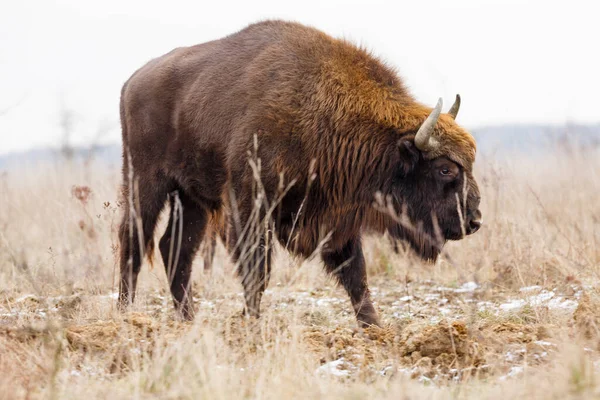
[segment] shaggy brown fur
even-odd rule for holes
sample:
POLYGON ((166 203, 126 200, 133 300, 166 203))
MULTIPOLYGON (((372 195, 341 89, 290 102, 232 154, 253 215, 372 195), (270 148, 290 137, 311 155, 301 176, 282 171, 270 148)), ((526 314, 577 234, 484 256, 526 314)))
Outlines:
POLYGON ((477 229, 479 193, 471 172, 476 152, 474 139, 448 115, 442 115, 433 134, 442 145, 434 152, 421 152, 414 146, 414 135, 432 110, 414 101, 394 71, 365 51, 343 40, 333 38, 313 28, 281 21, 269 21, 255 24, 225 38, 195 46, 178 49, 151 61, 135 73, 123 87, 121 103, 124 155, 124 195, 131 206, 126 210, 120 230, 121 252, 121 278, 119 302, 122 307, 133 301, 143 253, 151 245, 157 219, 168 197, 171 207, 171 219, 159 246, 168 275, 175 304, 185 318, 192 318, 190 279, 192 261, 211 220, 227 210, 229 241, 244 287, 247 313, 258 317, 260 300, 269 278, 272 240, 276 240, 295 253, 306 257, 319 251, 327 271, 335 275, 348 292, 361 325, 378 324, 378 317, 370 300, 360 234, 366 229, 389 232, 394 236, 408 241, 423 258, 435 260, 445 240, 458 238, 477 229), (414 225, 399 224, 372 209, 376 192, 388 197, 396 209, 403 209, 414 225))

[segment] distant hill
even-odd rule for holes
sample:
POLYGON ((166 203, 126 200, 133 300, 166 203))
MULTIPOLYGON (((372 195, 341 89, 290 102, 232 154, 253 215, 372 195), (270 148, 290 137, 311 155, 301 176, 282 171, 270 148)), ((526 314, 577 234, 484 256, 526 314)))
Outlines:
POLYGON ((531 154, 558 150, 567 146, 571 148, 581 147, 585 148, 594 147, 600 147, 600 124, 590 125, 567 124, 560 126, 532 125, 504 125, 478 128, 471 131, 477 142, 478 152, 487 156, 505 156, 516 153, 525 152, 531 154))
MULTIPOLYGON (((563 149, 568 146, 572 149, 577 147, 586 148, 594 147, 600 149, 600 124, 590 125, 567 124, 560 126, 530 125, 505 125, 476 128, 471 130, 477 141, 478 152, 481 156, 492 157, 505 157, 517 153, 538 154, 563 149)), ((64 160, 65 156, 60 151, 55 149, 44 148, 31 150, 25 152, 0 155, 0 170, 15 169, 64 160)), ((72 159, 77 162, 94 161, 108 166, 119 167, 121 163, 121 149, 120 144, 113 144, 83 148, 74 148, 72 152, 72 159)))
MULTIPOLYGON (((63 161, 67 158, 64 153, 59 150, 50 148, 43 148, 39 149, 33 149, 29 151, 0 155, 0 169, 18 169, 24 167, 30 167, 39 164, 45 164, 59 162, 63 161)), ((81 147, 73 148, 70 157, 77 163, 82 163, 91 161, 111 166, 120 166, 121 162, 121 149, 120 145, 114 144, 106 145, 88 147, 81 147)))

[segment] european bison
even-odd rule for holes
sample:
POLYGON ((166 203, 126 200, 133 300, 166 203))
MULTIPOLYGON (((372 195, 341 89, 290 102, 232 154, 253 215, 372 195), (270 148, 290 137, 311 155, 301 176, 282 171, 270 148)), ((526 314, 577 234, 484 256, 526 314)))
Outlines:
POLYGON ((193 318, 190 280, 192 261, 209 225, 218 225, 225 215, 229 230, 229 243, 244 289, 246 314, 258 317, 260 301, 270 276, 272 239, 299 256, 321 255, 325 268, 347 290, 360 326, 380 324, 370 297, 361 242, 361 231, 389 232, 392 236, 407 241, 424 259, 435 260, 445 240, 457 240, 480 228, 479 191, 472 174, 476 148, 473 137, 455 122, 460 97, 447 114, 441 114, 442 100, 433 109, 416 102, 395 72, 363 49, 301 24, 266 20, 219 40, 175 50, 142 66, 123 86, 120 105, 123 140, 123 193, 128 204, 120 228, 120 271, 119 306, 123 308, 134 300, 137 279, 144 253, 152 251, 156 221, 168 198, 171 206, 170 221, 159 243, 176 309, 187 319, 193 318), (372 207, 378 194, 402 215, 395 219, 372 207))

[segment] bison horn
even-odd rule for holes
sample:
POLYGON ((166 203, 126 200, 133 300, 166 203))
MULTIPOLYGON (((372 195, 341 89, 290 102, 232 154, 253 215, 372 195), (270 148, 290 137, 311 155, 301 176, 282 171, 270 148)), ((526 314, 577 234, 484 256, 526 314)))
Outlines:
POLYGON ((439 98, 436 106, 419 129, 415 137, 414 142, 416 147, 420 150, 425 152, 435 150, 439 146, 439 142, 434 138, 432 136, 433 131, 436 124, 440 115, 443 103, 442 98, 439 98))
POLYGON ((460 106, 461 102, 461 98, 459 94, 457 94, 456 97, 456 99, 454 103, 448 112, 449 115, 454 119, 456 119, 460 106))

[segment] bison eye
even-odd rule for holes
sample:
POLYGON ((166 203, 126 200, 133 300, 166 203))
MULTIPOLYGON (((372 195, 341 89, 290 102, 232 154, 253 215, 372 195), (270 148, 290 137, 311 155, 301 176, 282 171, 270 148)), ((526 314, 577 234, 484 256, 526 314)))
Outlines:
POLYGON ((441 169, 440 172, 441 175, 446 176, 451 175, 452 173, 449 168, 448 168, 445 167, 441 169))

